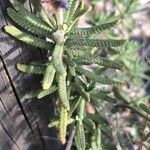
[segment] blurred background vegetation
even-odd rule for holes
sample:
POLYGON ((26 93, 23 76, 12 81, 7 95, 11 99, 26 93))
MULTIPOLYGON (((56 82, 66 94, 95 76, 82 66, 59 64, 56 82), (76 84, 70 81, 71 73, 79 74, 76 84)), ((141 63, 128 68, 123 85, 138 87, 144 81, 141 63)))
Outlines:
MULTIPOLYGON (((146 150, 150 149, 150 121, 149 123, 150 115, 150 97, 149 99, 150 91, 150 82, 149 78, 150 72, 149 68, 150 62, 150 1, 140 0, 90 0, 86 1, 86 5, 91 8, 89 12, 84 16, 80 20, 79 26, 86 27, 97 25, 107 22, 116 18, 120 18, 120 22, 116 26, 110 30, 104 31, 101 35, 97 35, 105 38, 114 38, 118 37, 125 39, 130 39, 127 43, 121 47, 113 49, 102 49, 94 48, 90 51, 93 53, 99 53, 100 56, 107 57, 113 60, 118 60, 126 65, 126 70, 122 71, 117 71, 115 72, 110 69, 104 70, 106 69, 100 70, 103 72, 103 76, 109 78, 115 78, 125 82, 127 84, 121 88, 115 86, 110 89, 106 86, 102 87, 106 93, 110 91, 110 96, 114 96, 115 98, 120 100, 119 103, 114 105, 101 100, 96 102, 96 104, 99 108, 102 116, 105 116, 111 128, 111 131, 109 135, 109 130, 106 131, 109 138, 102 137, 102 143, 110 148, 107 149, 130 150, 146 150)), ((101 99, 105 99, 104 97, 101 99)))

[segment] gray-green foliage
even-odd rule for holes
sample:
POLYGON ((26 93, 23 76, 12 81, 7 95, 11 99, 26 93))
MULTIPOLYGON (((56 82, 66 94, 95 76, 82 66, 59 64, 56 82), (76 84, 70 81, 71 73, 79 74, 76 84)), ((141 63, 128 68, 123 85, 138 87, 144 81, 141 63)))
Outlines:
MULTIPOLYGON (((114 127, 114 131, 118 131, 116 139, 118 139, 118 143, 122 149, 130 149, 134 146, 141 147, 137 143, 138 139, 143 139, 140 143, 144 143, 147 148, 149 147, 149 140, 147 137, 147 133, 143 132, 145 127, 145 129, 149 127, 149 122, 147 117, 143 122, 146 122, 144 127, 140 122, 140 117, 135 115, 137 113, 131 113, 130 117, 135 118, 134 122, 132 122, 132 119, 123 119, 121 111, 127 108, 134 110, 140 114, 144 114, 145 116, 149 116, 148 111, 149 113, 149 97, 144 95, 143 84, 143 79, 149 79, 144 73, 148 69, 150 68, 146 68, 142 61, 140 57, 141 53, 144 49, 142 43, 140 46, 141 41, 137 41, 136 38, 142 38, 142 35, 135 36, 133 32, 135 28, 140 28, 138 25, 138 19, 133 18, 136 15, 143 15, 144 17, 144 12, 148 11, 147 9, 147 5, 141 7, 140 3, 144 1, 136 0, 113 0, 107 1, 101 0, 101 2, 98 0, 91 0, 92 6, 93 7, 92 12, 95 16, 91 15, 91 17, 87 16, 89 20, 87 21, 92 25, 97 25, 102 22, 107 22, 119 12, 120 19, 119 26, 115 26, 115 32, 118 28, 119 33, 124 37, 128 37, 130 40, 120 47, 111 49, 107 49, 104 51, 100 51, 100 55, 104 56, 108 56, 111 60, 116 61, 116 60, 122 62, 124 66, 124 71, 115 71, 107 70, 105 76, 110 78, 114 78, 123 81, 125 81, 127 86, 123 86, 114 90, 113 91, 114 96, 120 101, 116 101, 116 107, 112 109, 111 113, 116 113, 120 115, 119 119, 113 118, 114 115, 110 115, 117 123, 116 127, 114 127), (125 137, 126 131, 123 130, 127 127, 132 131, 134 131, 134 135, 130 133, 130 137, 125 137), (100 16, 97 10, 97 5, 99 2, 104 4, 100 16), (107 5, 111 5, 111 9, 107 9, 107 5), (119 105, 121 100, 124 104, 119 105)), ((110 110, 110 108, 106 108, 105 100, 109 100, 111 103, 111 99, 106 98, 104 93, 98 95, 101 101, 94 100, 93 102, 98 106, 103 107, 106 112, 103 111, 104 114, 110 110)), ((113 33, 108 30, 104 32, 107 37, 116 38, 118 35, 113 33)), ((141 24, 144 25, 144 20, 141 24)), ((107 140, 106 143, 110 143, 107 140)), ((128 112, 128 109, 125 110, 128 112)), ((97 93, 95 96, 97 97, 97 93)), ((149 128, 148 130, 149 133, 149 128)))
MULTIPOLYGON (((80 16, 84 14, 88 9, 83 6, 83 1, 70 0, 70 6, 69 10, 64 11, 64 18, 62 26, 53 22, 55 19, 53 16, 49 17, 44 11, 40 3, 35 0, 32 1, 33 5, 36 5, 38 14, 34 15, 23 7, 17 0, 10 0, 13 7, 8 9, 8 14, 12 20, 20 26, 17 28, 12 25, 10 26, 5 26, 5 31, 19 40, 32 46, 40 48, 48 52, 46 62, 32 62, 28 65, 22 64, 17 64, 18 71, 19 70, 26 73, 42 75, 42 89, 34 93, 30 93, 26 98, 36 97, 40 99, 57 91, 58 105, 59 110, 58 114, 58 120, 50 122, 49 127, 56 126, 59 130, 59 140, 64 144, 66 140, 67 132, 67 125, 72 123, 76 128, 75 143, 78 150, 90 149, 93 150, 100 150, 107 146, 101 141, 101 137, 106 133, 106 138, 113 135, 107 121, 97 110, 96 101, 109 103, 110 102, 114 105, 118 102, 116 98, 111 95, 111 90, 97 89, 97 84, 120 87, 125 84, 121 81, 115 80, 105 76, 105 72, 110 69, 123 71, 126 66, 125 62, 119 59, 110 60, 111 57, 101 57, 98 52, 92 53, 92 48, 99 48, 102 50, 115 48, 119 47, 125 43, 125 39, 94 39, 90 37, 100 33, 104 30, 109 29, 119 21, 115 19, 89 28, 78 28, 77 26, 80 16), (87 109, 87 104, 90 104, 94 109, 91 115, 87 109), (90 65, 96 65, 92 72, 90 69, 90 65), (21 31, 20 27, 24 28, 26 31, 21 31), (84 69, 85 65, 88 69, 84 69)), ((59 19, 56 12, 56 19, 58 23, 59 19)), ((121 49, 119 53, 123 53, 121 49)))

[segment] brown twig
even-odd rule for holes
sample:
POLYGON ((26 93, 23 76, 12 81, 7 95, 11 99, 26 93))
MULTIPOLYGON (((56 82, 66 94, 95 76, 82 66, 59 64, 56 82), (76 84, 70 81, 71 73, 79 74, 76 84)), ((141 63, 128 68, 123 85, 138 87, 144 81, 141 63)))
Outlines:
POLYGON ((67 141, 66 149, 64 150, 71 150, 72 145, 74 136, 75 134, 75 126, 74 126, 71 131, 68 142, 67 141))

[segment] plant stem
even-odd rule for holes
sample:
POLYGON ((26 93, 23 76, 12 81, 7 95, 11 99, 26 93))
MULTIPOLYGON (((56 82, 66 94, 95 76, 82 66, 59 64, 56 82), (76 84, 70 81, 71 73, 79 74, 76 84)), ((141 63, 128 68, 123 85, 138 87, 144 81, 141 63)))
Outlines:
POLYGON ((58 30, 63 30, 63 23, 64 19, 63 12, 63 8, 58 8, 56 13, 56 17, 58 30))

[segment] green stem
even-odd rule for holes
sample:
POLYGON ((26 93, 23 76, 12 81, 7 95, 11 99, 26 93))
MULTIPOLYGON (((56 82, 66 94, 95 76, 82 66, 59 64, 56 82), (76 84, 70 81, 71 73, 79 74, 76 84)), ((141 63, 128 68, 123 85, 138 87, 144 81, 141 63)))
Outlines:
POLYGON ((62 75, 66 76, 66 70, 63 63, 63 58, 64 46, 61 44, 56 44, 55 49, 54 47, 54 51, 52 57, 53 64, 57 72, 58 73, 62 75))
POLYGON ((63 24, 64 20, 63 9, 62 8, 58 8, 56 13, 56 17, 58 30, 63 30, 63 24))

